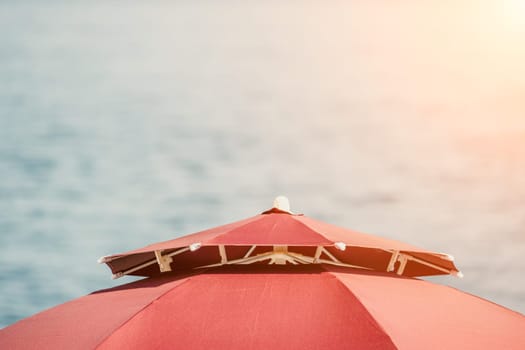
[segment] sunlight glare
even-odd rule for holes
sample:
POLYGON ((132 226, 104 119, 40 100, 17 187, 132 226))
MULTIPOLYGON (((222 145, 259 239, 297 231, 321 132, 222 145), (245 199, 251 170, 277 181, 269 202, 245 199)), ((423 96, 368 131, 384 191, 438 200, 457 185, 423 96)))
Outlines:
POLYGON ((525 32, 525 0, 507 0, 503 2, 504 10, 504 18, 506 22, 506 26, 512 31, 525 32))

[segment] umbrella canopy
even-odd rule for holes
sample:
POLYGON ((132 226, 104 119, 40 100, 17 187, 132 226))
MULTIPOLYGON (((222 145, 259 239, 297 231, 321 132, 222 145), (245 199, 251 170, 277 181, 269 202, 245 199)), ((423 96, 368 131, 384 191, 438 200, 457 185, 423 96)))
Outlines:
POLYGON ((187 349, 325 349, 523 349, 525 345, 525 317, 495 304, 448 287, 413 278, 398 276, 394 274, 345 268, 326 265, 267 266, 226 266, 207 269, 188 275, 167 274, 100 291, 56 307, 19 322, 0 331, 0 349, 63 349, 78 348, 95 349, 154 349, 172 348, 187 349))
POLYGON ((459 290, 417 279, 411 276, 448 273, 457 275, 458 271, 449 255, 430 252, 398 242, 371 236, 340 228, 292 213, 280 200, 276 206, 260 215, 245 220, 143 248, 131 252, 109 256, 102 259, 117 277, 128 274, 150 276, 142 280, 91 294, 40 313, 0 330, 0 349, 115 348, 138 349, 150 348, 235 349, 299 348, 304 349, 420 349, 424 348, 493 349, 525 349, 525 316, 459 290))
POLYGON ((411 276, 420 276, 450 274, 462 276, 450 255, 428 251, 403 243, 346 229, 315 220, 300 214, 293 214, 289 209, 289 204, 287 198, 277 197, 273 208, 251 218, 228 224, 124 253, 103 257, 98 261, 109 265, 115 279, 125 275, 154 276, 167 271, 180 271, 202 267, 238 264, 304 264, 319 263, 389 272, 395 271, 398 275, 411 276))

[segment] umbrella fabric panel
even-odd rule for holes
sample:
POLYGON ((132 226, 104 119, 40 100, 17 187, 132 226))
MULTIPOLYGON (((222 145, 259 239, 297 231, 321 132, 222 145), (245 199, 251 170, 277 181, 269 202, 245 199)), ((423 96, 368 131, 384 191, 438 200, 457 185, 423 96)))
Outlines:
POLYGON ((421 280, 376 273, 342 273, 334 273, 355 295, 390 336, 395 345, 402 349, 525 349, 525 316, 483 299, 446 286, 439 285, 421 280))
POLYGON ((125 348, 130 349, 159 348, 170 347, 184 349, 268 349, 272 348, 311 349, 394 349, 392 342, 359 301, 333 276, 327 273, 303 273, 304 269, 291 270, 284 267, 278 269, 281 273, 264 272, 256 273, 211 273, 190 277, 187 282, 165 294, 127 322, 101 345, 101 349, 125 348))
POLYGON ((410 251, 416 251, 429 253, 433 253, 409 244, 377 236, 366 234, 340 227, 313 219, 306 216, 295 216, 294 219, 302 223, 311 229, 321 234, 333 242, 344 242, 348 245, 352 245, 366 247, 373 247, 391 250, 410 251))
MULTIPOLYGON (((155 251, 164 255, 169 255, 173 262, 171 268, 180 269, 186 266, 190 268, 218 263, 223 259, 217 257, 218 251, 204 248, 213 247, 225 249, 233 247, 292 246, 315 247, 322 246, 344 263, 386 272, 391 258, 395 259, 398 253, 406 254, 409 260, 403 267, 402 275, 415 276, 445 274, 458 271, 453 262, 444 254, 432 253, 404 243, 364 234, 321 222, 299 215, 271 212, 240 221, 172 240, 158 243, 133 251, 106 257, 102 261, 107 263, 114 274, 131 274, 145 276, 156 276, 160 271, 147 263, 155 263, 155 251), (347 247, 340 250, 333 246, 338 242, 344 242, 347 247), (189 247, 196 244, 197 249, 189 247), (195 264, 202 261, 202 265, 195 264)), ((228 259, 232 261, 232 256, 228 254, 228 259)), ((236 256, 237 260, 243 256, 236 256)), ((396 268, 401 265, 397 262, 396 268)))
POLYGON ((0 349, 73 349, 78 348, 93 349, 116 330, 136 314, 140 312, 158 297, 185 281, 176 279, 170 276, 151 280, 144 280, 97 292, 52 308, 22 320, 12 325, 0 330, 0 349))
MULTIPOLYGON (((380 267, 385 261, 385 256, 391 257, 393 251, 397 251, 405 253, 450 271, 459 271, 450 257, 450 256, 425 250, 418 247, 394 240, 372 235, 362 233, 315 220, 305 216, 294 216, 294 219, 303 223, 314 231, 318 232, 328 239, 333 242, 345 242, 350 247, 360 248, 365 254, 351 256, 347 253, 335 251, 335 255, 341 256, 342 260, 351 264, 359 265, 359 260, 364 262, 370 259, 370 253, 381 257, 369 265, 365 263, 364 266, 371 267, 376 270, 383 271, 380 267)), ((439 275, 444 273, 426 265, 410 261, 407 265, 406 272, 402 275, 409 276, 439 275)), ((358 253, 359 249, 357 249, 354 252, 358 253)))
POLYGON ((278 244, 295 245, 324 245, 336 242, 344 242, 350 245, 407 251, 429 252, 414 246, 393 240, 366 234, 318 221, 301 215, 279 214, 256 215, 250 218, 170 240, 149 245, 142 248, 119 254, 112 255, 109 258, 123 255, 182 247, 198 242, 207 245, 225 244, 246 245, 258 244, 263 245, 274 245, 278 244))
POLYGON ((266 215, 261 215, 259 220, 254 221, 249 224, 232 230, 225 234, 216 237, 205 243, 208 244, 222 244, 253 245, 251 244, 260 245, 329 245, 334 243, 322 234, 295 219, 300 216, 294 216, 287 214, 268 214, 266 215))
POLYGON ((181 247, 186 247, 191 244, 199 242, 204 243, 218 236, 223 235, 235 229, 243 226, 249 224, 254 221, 261 220, 262 216, 258 215, 243 220, 216 227, 195 233, 182 236, 174 239, 156 243, 134 250, 119 254, 112 255, 107 258, 109 258, 132 254, 148 252, 159 250, 169 249, 181 247))
POLYGON ((97 292, 30 317, 0 331, 0 349, 115 348, 192 348, 265 349, 269 348, 400 349, 525 349, 525 316, 476 297, 451 288, 411 278, 400 277, 390 274, 339 268, 307 265, 295 266, 251 266, 222 267, 213 269, 201 270, 202 274, 179 276, 172 273, 97 292))

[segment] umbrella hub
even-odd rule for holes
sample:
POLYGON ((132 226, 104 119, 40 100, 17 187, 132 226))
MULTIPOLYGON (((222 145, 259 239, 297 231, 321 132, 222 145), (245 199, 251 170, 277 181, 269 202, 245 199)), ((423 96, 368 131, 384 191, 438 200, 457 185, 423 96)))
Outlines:
POLYGON ((289 258, 291 258, 288 254, 288 247, 285 245, 275 245, 273 251, 273 255, 270 259, 270 264, 274 263, 280 265, 285 265, 289 260, 293 261, 294 260, 289 258))

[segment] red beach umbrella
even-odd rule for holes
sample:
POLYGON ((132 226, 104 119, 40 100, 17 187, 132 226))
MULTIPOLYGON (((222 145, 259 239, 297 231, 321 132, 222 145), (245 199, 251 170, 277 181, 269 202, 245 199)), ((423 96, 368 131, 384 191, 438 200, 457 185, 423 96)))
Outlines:
POLYGON ((273 208, 253 217, 168 241, 153 244, 143 248, 124 253, 103 257, 98 261, 109 265, 115 279, 125 275, 154 276, 167 271, 181 271, 191 268, 238 264, 302 264, 319 263, 378 271, 394 272, 406 276, 420 276, 450 274, 461 276, 450 255, 428 251, 403 243, 346 229, 315 220, 300 214, 292 214, 286 197, 277 197, 273 208))
POLYGON ((525 316, 485 300, 448 287, 431 283, 410 276, 420 273, 458 271, 447 255, 429 252, 399 243, 366 236, 292 214, 280 207, 247 220, 126 253, 104 258, 115 274, 152 275, 143 280, 96 292, 37 314, 0 330, 0 349, 57 349, 61 348, 112 349, 266 349, 271 348, 314 349, 525 349, 525 316), (302 242, 296 228, 308 233, 302 242), (252 240, 247 240, 242 233, 249 234, 252 240))

